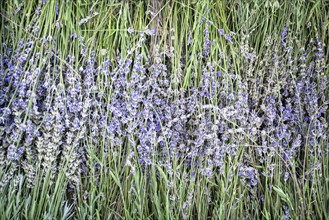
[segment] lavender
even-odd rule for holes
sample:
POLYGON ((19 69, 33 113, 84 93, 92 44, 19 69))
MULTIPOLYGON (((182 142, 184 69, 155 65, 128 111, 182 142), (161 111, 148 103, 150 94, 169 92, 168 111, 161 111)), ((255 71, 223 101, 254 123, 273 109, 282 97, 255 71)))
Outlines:
POLYGON ((210 48, 212 43, 209 38, 209 32, 207 28, 205 28, 204 31, 204 39, 203 50, 202 54, 204 57, 208 57, 210 53, 210 48))
MULTIPOLYGON (((160 187, 168 187, 167 197, 174 203, 178 198, 174 191, 176 179, 184 177, 192 182, 203 178, 211 183, 220 185, 223 177, 228 184, 233 181, 244 187, 251 199, 264 194, 263 184, 274 184, 279 176, 287 186, 295 178, 302 183, 307 178, 312 182, 321 168, 320 160, 326 153, 321 146, 328 143, 328 97, 326 68, 323 43, 317 35, 313 50, 295 48, 288 29, 284 27, 277 47, 271 38, 266 44, 263 58, 250 45, 249 35, 243 36, 239 48, 232 44, 239 52, 233 55, 218 51, 221 55, 215 59, 212 55, 217 46, 210 33, 210 23, 206 22, 203 32, 203 43, 197 54, 201 54, 199 73, 190 73, 195 84, 180 88, 183 79, 182 72, 188 63, 183 65, 176 75, 171 74, 174 67, 168 64, 168 52, 160 53, 159 47, 154 53, 155 59, 151 59, 144 53, 143 48, 155 34, 155 30, 148 29, 138 32, 131 27, 126 31, 133 36, 139 33, 137 50, 131 50, 126 57, 108 57, 111 50, 104 49, 97 51, 86 48, 81 37, 75 33, 69 34, 70 44, 77 43, 80 50, 66 56, 65 65, 59 61, 56 50, 37 54, 34 41, 19 40, 14 48, 3 44, 4 54, 0 54, 0 168, 7 171, 1 178, 1 188, 23 173, 31 189, 35 184, 37 171, 50 176, 51 183, 55 182, 57 175, 63 171, 70 187, 80 193, 84 181, 92 180, 98 185, 100 176, 112 169, 113 161, 118 161, 116 169, 127 168, 128 175, 135 176, 140 171, 147 176, 157 166, 161 167, 170 180, 160 187), (240 66, 236 68, 230 59, 238 57, 240 66), (177 166, 182 167, 185 173, 178 171, 177 166)), ((182 203, 182 216, 188 216, 188 210, 193 208, 194 190, 190 188, 182 203)), ((229 43, 236 40, 233 33, 220 29, 217 33, 229 43)), ((80 20, 81 25, 86 25, 96 14, 80 20)), ((42 29, 35 24, 31 30, 36 36, 42 29)), ((214 194, 205 188, 205 195, 210 202, 214 194)), ((52 45, 55 38, 47 37, 44 45, 52 45)), ((284 207, 285 218, 289 219, 291 209, 284 207)), ((131 197, 135 198, 135 187, 131 188, 131 197)), ((193 39, 187 39, 191 45, 193 39)))
POLYGON ((17 148, 13 145, 10 145, 7 150, 7 158, 11 160, 19 160, 21 157, 24 151, 24 148, 22 147, 17 148))

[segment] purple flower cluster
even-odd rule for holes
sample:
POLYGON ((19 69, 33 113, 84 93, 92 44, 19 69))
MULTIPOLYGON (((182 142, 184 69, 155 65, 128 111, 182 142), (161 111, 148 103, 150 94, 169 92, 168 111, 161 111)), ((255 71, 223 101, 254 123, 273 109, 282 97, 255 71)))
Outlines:
MULTIPOLYGON (((62 66, 52 50, 46 54, 34 53, 34 42, 19 42, 15 50, 5 44, 1 45, 5 53, 0 55, 0 168, 13 164, 14 172, 18 172, 17 166, 21 165, 32 186, 36 168, 40 167, 54 179, 59 169, 65 167, 67 177, 75 185, 79 185, 80 177, 88 172, 88 159, 99 155, 126 157, 128 166, 132 169, 138 164, 145 168, 155 164, 165 167, 172 174, 172 161, 181 160, 186 167, 210 178, 223 174, 227 165, 238 157, 242 158, 237 171, 241 180, 252 187, 257 186, 261 174, 269 177, 273 177, 273 170, 277 165, 286 181, 289 177, 289 169, 297 160, 309 164, 308 170, 315 167, 317 159, 324 153, 319 146, 328 144, 328 118, 327 113, 328 97, 322 43, 317 39, 315 52, 300 50, 300 60, 292 60, 293 49, 287 49, 289 43, 286 39, 288 30, 282 31, 282 42, 284 49, 266 53, 261 69, 254 72, 256 55, 244 47, 241 52, 243 63, 242 70, 247 72, 239 75, 230 68, 220 72, 212 62, 203 63, 202 76, 199 85, 186 89, 173 87, 174 79, 170 73, 170 66, 163 62, 147 62, 147 58, 137 53, 124 58, 99 61, 95 52, 81 56, 82 61, 77 66, 73 55, 67 57, 66 64, 62 66), (272 166, 276 158, 281 158, 281 163, 272 166), (313 59, 306 59, 306 54, 314 54, 313 59), (263 170, 257 170, 256 164, 263 166, 263 170), (304 161, 306 152, 311 156, 304 161), (42 59, 49 59, 45 63, 42 59), (128 155, 121 154, 128 151, 128 155)), ((203 56, 208 57, 211 50, 208 30, 204 29, 205 40, 203 50, 203 56)), ((220 34, 225 35, 224 31, 220 29, 220 34)), ((70 38, 77 38, 73 33, 70 38)))

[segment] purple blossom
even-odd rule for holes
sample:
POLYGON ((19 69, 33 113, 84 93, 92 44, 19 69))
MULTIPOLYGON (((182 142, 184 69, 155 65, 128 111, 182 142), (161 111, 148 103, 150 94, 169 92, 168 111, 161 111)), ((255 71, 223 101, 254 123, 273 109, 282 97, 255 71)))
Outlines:
POLYGON ((20 147, 18 148, 13 145, 10 145, 7 150, 7 155, 8 159, 13 160, 19 160, 24 152, 24 147, 20 147))

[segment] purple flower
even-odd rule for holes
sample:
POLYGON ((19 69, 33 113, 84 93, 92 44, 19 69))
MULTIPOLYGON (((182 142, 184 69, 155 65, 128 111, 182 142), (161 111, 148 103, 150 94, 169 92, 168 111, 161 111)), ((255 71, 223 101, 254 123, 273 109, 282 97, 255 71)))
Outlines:
POLYGON ((134 29, 131 27, 129 28, 128 29, 128 33, 133 34, 134 33, 134 29))
POLYGON ((222 35, 220 36, 225 35, 225 33, 224 29, 219 29, 218 31, 219 35, 222 35))
POLYGON ((232 43, 231 36, 230 34, 225 34, 224 37, 226 40, 227 41, 231 43, 232 43))
POLYGON ((20 147, 18 148, 13 145, 10 145, 7 150, 7 155, 8 159, 15 160, 19 160, 24 152, 24 147, 20 147))
POLYGON ((74 33, 70 35, 70 39, 76 39, 77 38, 77 34, 75 33, 74 33))
POLYGON ((284 206, 284 210, 285 214, 284 219, 287 220, 291 219, 290 214, 290 210, 288 206, 284 206))

